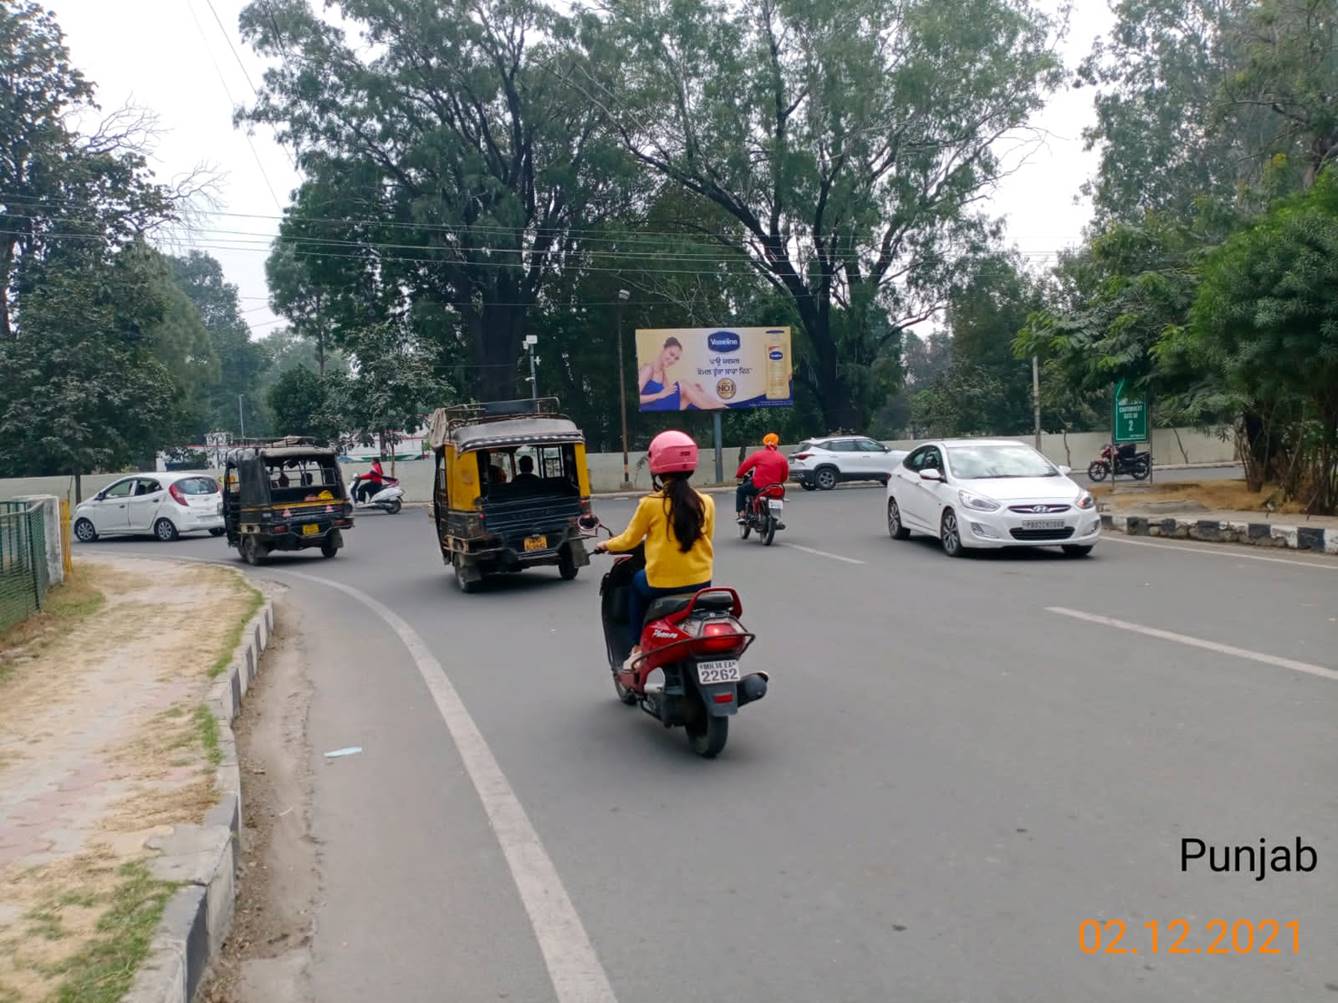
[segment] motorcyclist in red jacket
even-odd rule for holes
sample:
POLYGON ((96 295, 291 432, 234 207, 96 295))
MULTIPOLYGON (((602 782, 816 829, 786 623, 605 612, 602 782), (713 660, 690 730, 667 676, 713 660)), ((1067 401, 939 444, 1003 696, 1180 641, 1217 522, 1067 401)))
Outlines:
POLYGON ((767 433, 763 439, 764 448, 753 453, 739 465, 735 476, 742 479, 749 471, 753 471, 752 479, 741 482, 736 491, 736 520, 741 524, 745 521, 745 513, 752 500, 762 489, 777 484, 784 484, 789 478, 789 463, 779 449, 779 437, 774 433, 767 433))

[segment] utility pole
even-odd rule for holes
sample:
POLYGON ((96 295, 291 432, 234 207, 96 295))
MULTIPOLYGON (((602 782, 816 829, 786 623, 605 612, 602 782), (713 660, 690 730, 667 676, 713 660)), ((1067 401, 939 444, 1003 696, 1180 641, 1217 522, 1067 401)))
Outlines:
POLYGON ((1034 424, 1035 448, 1040 452, 1042 440, 1041 416, 1038 357, 1034 354, 1032 358, 1032 381, 1034 424))
POLYGON ((239 394, 238 397, 238 406, 240 437, 243 441, 245 438, 244 414, 243 409, 243 395, 239 394))
POLYGON ((536 361, 534 351, 538 340, 536 335, 531 334, 524 337, 524 343, 528 350, 529 356, 530 375, 529 380, 531 384, 532 395, 532 399, 537 399, 537 384, 536 361))
POLYGON ((621 435, 623 458, 623 489, 629 489, 631 485, 629 469, 629 462, 625 371, 622 334, 624 306, 630 297, 628 290, 620 289, 617 294, 618 300, 616 307, 616 333, 621 415, 621 435))

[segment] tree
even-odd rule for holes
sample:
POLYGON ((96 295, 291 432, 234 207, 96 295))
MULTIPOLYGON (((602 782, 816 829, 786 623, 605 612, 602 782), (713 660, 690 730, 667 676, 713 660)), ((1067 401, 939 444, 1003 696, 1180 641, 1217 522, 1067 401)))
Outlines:
POLYGON ((349 423, 348 432, 358 431, 366 443, 376 434, 384 446, 402 432, 416 430, 433 409, 451 403, 451 390, 435 373, 429 357, 415 341, 406 324, 385 323, 368 327, 349 338, 349 348, 357 363, 356 377, 341 384, 344 402, 340 410, 349 423))
POLYGON ((193 304, 206 331, 213 355, 217 361, 217 376, 208 389, 204 430, 241 430, 238 424, 238 397, 244 410, 245 429, 252 435, 264 433, 268 424, 260 382, 269 362, 262 344, 251 339, 250 329, 240 310, 236 286, 226 281, 220 263, 208 254, 193 250, 184 257, 170 257, 168 261, 174 282, 193 304))
POLYGON ((448 307, 453 324, 440 335, 456 332, 472 357, 475 390, 483 397, 511 397, 528 313, 571 252, 574 224, 606 209, 608 177, 618 157, 603 142, 595 110, 567 85, 569 19, 537 0, 454 0, 430 5, 413 0, 344 0, 328 5, 371 42, 370 54, 300 0, 263 0, 243 10, 242 33, 258 50, 278 61, 246 121, 272 124, 297 152, 316 202, 300 199, 283 238, 325 267, 356 271, 357 325, 392 320, 388 307, 426 302, 448 307))
POLYGON ((336 443, 348 426, 345 417, 339 410, 345 398, 347 379, 341 375, 327 373, 326 377, 322 378, 304 366, 300 365, 283 373, 269 390, 267 403, 273 416, 275 433, 280 436, 308 436, 323 444, 336 443))
POLYGON ((1331 168, 1320 174, 1312 190, 1282 202, 1263 218, 1229 239, 1207 259, 1186 337, 1200 364, 1221 372, 1228 386, 1254 401, 1276 404, 1293 398, 1304 405, 1301 418, 1290 430, 1291 467, 1304 473, 1303 479, 1283 483, 1293 495, 1304 489, 1310 511, 1331 512, 1338 508, 1338 172, 1331 168))
POLYGON ((99 469, 115 469, 133 461, 147 462, 166 441, 180 408, 179 391, 167 369, 153 355, 148 332, 164 317, 163 290, 146 248, 123 251, 108 262, 94 261, 49 271, 42 286, 25 294, 15 336, 0 343, 0 467, 6 477, 65 472, 76 477, 76 498, 80 497, 80 474, 99 469))
POLYGON ((733 255, 740 255, 790 302, 802 328, 804 356, 799 375, 815 392, 829 428, 861 426, 887 388, 873 377, 873 367, 904 328, 935 313, 958 255, 987 229, 971 206, 1003 170, 993 151, 996 139, 1021 127, 1060 72, 1050 48, 1052 25, 1023 0, 918 0, 894 5, 872 0, 825 4, 756 0, 725 6, 694 0, 682 3, 645 0, 603 22, 588 17, 582 28, 592 66, 619 66, 622 78, 610 85, 590 70, 584 83, 588 99, 603 108, 631 154, 664 178, 716 204, 732 222, 710 236, 733 255))

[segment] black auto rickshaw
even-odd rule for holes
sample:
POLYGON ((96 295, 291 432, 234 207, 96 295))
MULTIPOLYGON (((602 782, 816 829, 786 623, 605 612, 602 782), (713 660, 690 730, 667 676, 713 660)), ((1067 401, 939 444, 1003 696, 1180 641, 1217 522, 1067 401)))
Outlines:
POLYGON ((273 551, 291 551, 319 547, 324 558, 333 558, 343 545, 342 531, 353 526, 351 507, 334 450, 317 446, 309 439, 291 437, 266 444, 237 448, 227 453, 223 482, 223 513, 228 545, 237 547, 242 559, 255 566, 273 551))
POLYGON ((436 411, 431 420, 429 440, 435 454, 434 517, 443 560, 454 569, 460 589, 471 593, 489 574, 512 572, 535 566, 556 565, 562 578, 570 581, 589 560, 578 519, 589 512, 590 488, 583 433, 571 420, 559 413, 557 399, 544 398, 457 406, 436 411))

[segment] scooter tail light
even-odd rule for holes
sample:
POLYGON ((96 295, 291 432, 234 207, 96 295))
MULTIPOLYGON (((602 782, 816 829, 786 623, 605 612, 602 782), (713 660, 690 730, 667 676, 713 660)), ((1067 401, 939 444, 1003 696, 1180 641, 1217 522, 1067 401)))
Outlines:
POLYGON ((743 636, 739 623, 731 619, 703 621, 694 633, 697 638, 694 648, 699 651, 712 654, 730 653, 737 650, 742 646, 743 636))

